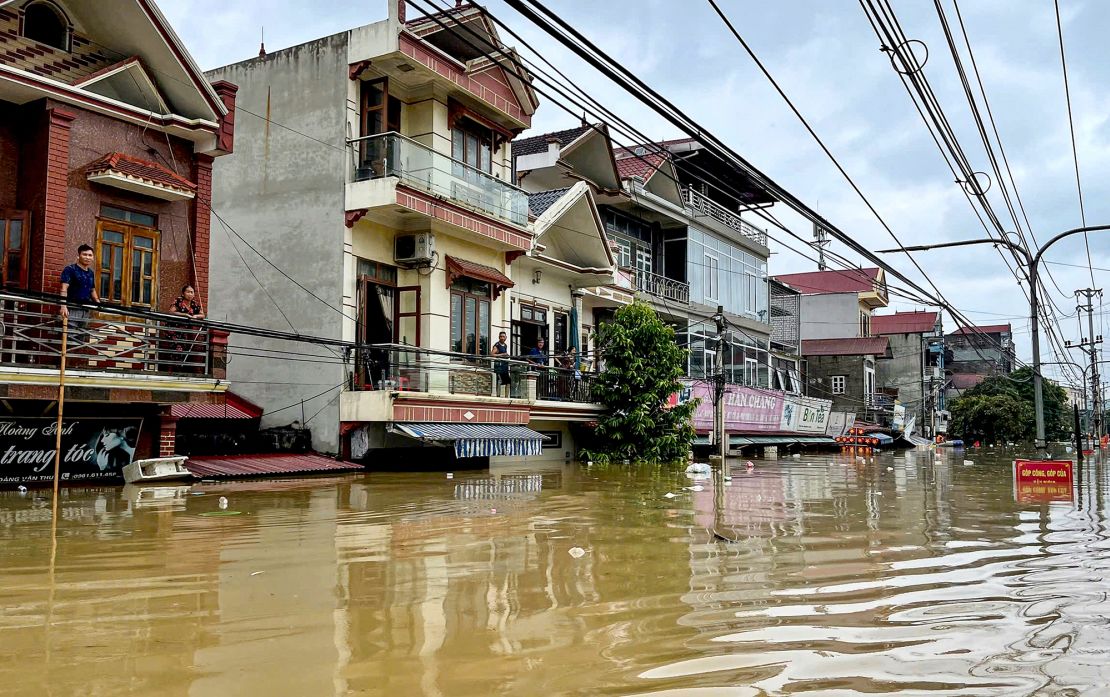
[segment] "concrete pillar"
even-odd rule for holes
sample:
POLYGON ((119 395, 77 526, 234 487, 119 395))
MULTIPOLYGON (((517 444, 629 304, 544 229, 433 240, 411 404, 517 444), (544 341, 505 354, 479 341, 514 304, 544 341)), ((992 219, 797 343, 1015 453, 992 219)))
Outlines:
POLYGON ((537 401, 537 385, 539 374, 532 371, 530 371, 524 374, 524 398, 531 403, 537 401))

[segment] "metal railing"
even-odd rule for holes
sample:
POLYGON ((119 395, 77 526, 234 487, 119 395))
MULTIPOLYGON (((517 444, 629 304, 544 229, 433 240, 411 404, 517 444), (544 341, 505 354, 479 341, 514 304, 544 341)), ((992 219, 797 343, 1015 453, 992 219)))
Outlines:
POLYGON ((684 304, 689 302, 690 285, 686 283, 662 275, 635 269, 634 274, 635 286, 637 290, 668 300, 684 304))
POLYGON ((391 132, 348 140, 351 164, 351 181, 356 182, 387 177, 397 177, 405 184, 523 228, 528 223, 528 197, 525 191, 474 167, 395 132, 391 132))
POLYGON ((872 393, 865 396, 866 407, 876 409, 885 409, 894 407, 896 396, 880 393, 872 393))
MULTIPOLYGON (((182 322, 113 316, 104 310, 92 312, 87 319, 79 318, 75 308, 71 315, 66 340, 67 369, 100 372, 206 376, 211 372, 211 338, 209 329, 182 322)), ((59 369, 62 346, 62 322, 57 305, 0 294, 0 365, 59 369)))
POLYGON ((683 188, 683 198, 687 206, 697 214, 708 216, 748 238, 764 246, 767 246, 767 233, 759 229, 742 219, 739 214, 729 210, 723 206, 691 188, 683 188))
POLYGON ((521 399, 528 399, 527 375, 531 374, 536 382, 536 398, 563 401, 591 402, 595 373, 551 366, 551 359, 542 364, 523 357, 499 357, 433 350, 398 344, 375 344, 362 347, 356 353, 354 389, 456 394, 521 399))

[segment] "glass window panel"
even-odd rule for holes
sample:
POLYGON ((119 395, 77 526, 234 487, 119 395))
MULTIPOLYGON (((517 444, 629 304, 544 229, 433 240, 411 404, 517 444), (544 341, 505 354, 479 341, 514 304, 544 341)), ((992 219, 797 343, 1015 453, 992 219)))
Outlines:
POLYGON ((143 282, 143 291, 142 302, 146 304, 152 304, 153 294, 152 283, 151 279, 145 279, 143 282))
POLYGON ((465 142, 466 150, 464 160, 467 164, 477 166, 478 156, 478 138, 471 134, 466 134, 465 142))
POLYGON ((462 161, 465 156, 464 145, 465 135, 463 131, 457 128, 452 130, 452 157, 457 160, 462 161))
POLYGON ((9 223, 9 232, 8 249, 19 249, 22 245, 22 220, 11 220, 9 223))
POLYGON ((141 255, 136 253, 132 257, 131 280, 131 298, 132 302, 140 302, 140 292, 142 276, 141 269, 141 255))
POLYGON ((154 241, 152 238, 141 236, 134 236, 133 241, 134 246, 149 249, 153 249, 154 245, 154 241))
POLYGON ((109 230, 104 230, 102 237, 105 242, 118 243, 122 244, 124 240, 124 234, 120 232, 109 230))
POLYGON ((490 303, 486 301, 479 302, 479 314, 478 323, 480 338, 478 352, 483 355, 488 354, 490 347, 490 303))
POLYGON ((465 318, 466 344, 464 350, 467 353, 476 353, 477 326, 476 299, 472 297, 465 297, 465 304, 466 311, 465 318))
POLYGON ((373 107, 381 106, 383 101, 383 83, 378 82, 376 83, 363 83, 363 87, 366 95, 366 106, 373 107))
POLYGON ((463 306, 462 300, 462 296, 457 294, 451 294, 451 350, 455 352, 462 352, 462 347, 463 306))
POLYGON ((491 147, 489 141, 482 141, 480 149, 480 154, 481 160, 479 166, 483 171, 492 172, 491 147))

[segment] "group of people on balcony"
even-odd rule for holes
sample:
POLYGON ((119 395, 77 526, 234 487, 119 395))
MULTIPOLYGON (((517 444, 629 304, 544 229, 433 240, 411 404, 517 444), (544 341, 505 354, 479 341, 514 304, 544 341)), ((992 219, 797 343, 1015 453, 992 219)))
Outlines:
MULTIPOLYGON (((77 250, 77 260, 64 268, 60 276, 60 294, 66 298, 60 308, 60 315, 68 331, 76 334, 84 331, 89 322, 91 315, 88 305, 102 303, 96 288, 96 275, 93 269, 95 251, 89 244, 81 244, 77 250)), ((190 364, 204 362, 194 360, 198 353, 206 351, 206 346, 198 346, 198 333, 195 329, 190 331, 187 324, 183 323, 167 330, 158 344, 166 357, 159 360, 168 363, 166 367, 172 372, 196 367, 190 364)), ((203 320, 206 315, 193 285, 186 284, 170 307, 169 313, 193 320, 203 320)))
MULTIPOLYGON (((555 358, 555 365, 551 366, 545 340, 542 336, 537 338, 536 344, 524 356, 524 360, 535 367, 549 369, 539 371, 538 391, 541 397, 577 401, 583 397, 583 390, 581 386, 583 369, 587 369, 586 364, 579 361, 577 348, 572 346, 555 358), (551 370, 552 366, 563 371, 551 370)), ((508 396, 510 391, 511 377, 510 364, 508 360, 511 356, 505 332, 500 332, 496 343, 491 346, 490 355, 500 358, 494 362, 494 372, 497 377, 498 395, 508 396)))

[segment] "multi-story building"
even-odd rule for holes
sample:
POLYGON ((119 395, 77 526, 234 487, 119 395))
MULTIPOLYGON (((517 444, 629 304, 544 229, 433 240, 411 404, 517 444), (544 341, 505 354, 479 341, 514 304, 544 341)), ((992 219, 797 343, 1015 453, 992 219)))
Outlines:
POLYGON ((885 271, 879 268, 828 270, 779 275, 773 278, 781 283, 787 284, 801 293, 801 321, 800 330, 802 339, 815 339, 865 337, 873 335, 870 324, 872 312, 888 305, 888 295, 885 278, 885 271))
POLYGON ((148 0, 119 0, 111 3, 70 0, 19 0, 0 4, 0 231, 3 235, 2 343, 0 347, 0 389, 4 410, 0 475, 30 480, 51 470, 35 457, 54 452, 54 436, 48 434, 58 395, 62 333, 57 302, 33 300, 29 294, 58 294, 63 267, 75 261, 79 244, 95 249, 94 280, 103 306, 94 310, 88 322, 74 323, 66 338, 64 469, 72 481, 119 476, 119 464, 136 457, 173 453, 176 407, 221 401, 228 386, 223 370, 227 334, 196 327, 170 325, 149 316, 150 311, 168 311, 184 285, 192 285, 203 305, 209 300, 209 213, 213 158, 232 151, 235 85, 205 79, 156 5, 148 0))
MULTIPOLYGON (((250 355, 237 356, 230 367, 247 397, 271 410, 304 401, 316 448, 354 458, 422 444, 436 449, 421 457, 458 456, 537 453, 541 442, 534 429, 549 432, 541 454, 562 459, 574 451, 566 423, 597 416, 588 398, 588 371, 559 372, 550 361, 519 362, 541 335, 559 350, 583 343, 595 305, 620 302, 606 287, 613 282, 613 261, 593 192, 586 185, 563 181, 529 192, 513 183, 512 140, 529 125, 538 103, 528 77, 519 75, 488 16, 476 5, 463 4, 432 17, 406 18, 404 0, 389 0, 388 19, 218 69, 209 74, 240 84, 239 104, 264 118, 240 119, 240 140, 246 142, 222 168, 215 209, 239 233, 297 284, 262 269, 257 283, 244 259, 226 254, 212 270, 227 290, 213 308, 218 316, 281 327, 284 322, 304 334, 347 340, 359 347, 350 358, 320 347, 297 363, 297 380, 290 380, 288 364, 259 356, 289 345, 252 338, 250 355), (488 357, 501 331, 507 333, 516 362, 500 363, 488 357), (490 58, 474 47, 478 36, 499 50, 490 58)), ((292 418, 288 411, 263 424, 292 418)))
POLYGON ((936 350, 930 351, 930 343, 935 350, 943 337, 941 313, 928 311, 910 311, 884 315, 874 314, 870 320, 873 335, 886 337, 889 343, 891 359, 878 362, 877 391, 900 402, 906 408, 906 423, 913 418, 919 432, 926 432, 931 421, 929 417, 938 406, 938 391, 943 384, 940 374, 933 367, 939 368, 936 350))
POLYGON ((892 357, 887 336, 861 337, 820 339, 802 339, 802 349, 804 372, 803 377, 807 395, 832 400, 832 410, 856 414, 857 419, 878 423, 882 415, 889 413, 894 400, 877 391, 879 364, 892 357))
POLYGON ((1012 372, 1015 361, 1015 352, 1012 337, 1011 325, 1007 323, 969 328, 960 328, 945 336, 945 344, 952 352, 952 361, 945 366, 949 375, 967 375, 986 376, 992 374, 1007 374, 1012 372))

